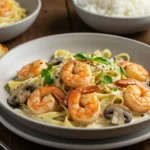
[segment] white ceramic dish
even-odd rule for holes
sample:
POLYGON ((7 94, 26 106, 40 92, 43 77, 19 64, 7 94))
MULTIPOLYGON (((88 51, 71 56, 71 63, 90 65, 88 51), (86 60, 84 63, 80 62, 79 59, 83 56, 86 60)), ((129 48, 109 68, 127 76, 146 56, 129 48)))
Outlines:
POLYGON ((28 16, 20 21, 13 24, 8 25, 6 26, 0 27, 0 42, 8 41, 9 40, 14 38, 18 36, 24 32, 33 24, 37 17, 40 11, 41 7, 42 3, 41 5, 41 0, 33 0, 29 1, 25 0, 15 0, 20 3, 21 7, 25 8, 26 9, 28 14, 27 14, 28 16))
POLYGON ((72 0, 76 9, 76 10, 78 14, 85 23, 91 27, 101 32, 116 34, 130 34, 143 31, 149 28, 150 26, 150 16, 138 17, 112 17, 101 15, 96 14, 86 11, 78 5, 77 0, 72 0))
POLYGON ((16 76, 16 71, 20 69, 24 65, 34 60, 42 58, 49 59, 54 54, 55 50, 60 49, 66 49, 72 52, 81 52, 85 51, 92 52, 97 49, 102 49, 107 48, 111 50, 114 55, 123 52, 129 53, 133 61, 139 63, 144 66, 150 71, 149 61, 150 55, 150 46, 131 40, 115 36, 106 35, 89 33, 78 33, 76 34, 67 34, 51 36, 42 38, 28 42, 15 48, 6 54, 0 61, 0 80, 1 78, 0 87, 0 96, 1 94, 0 104, 9 114, 28 127, 33 128, 38 131, 48 134, 63 137, 69 138, 86 139, 95 139, 112 137, 127 134, 138 130, 143 127, 147 124, 150 123, 150 119, 144 119, 140 121, 124 125, 112 127, 108 127, 97 129, 86 129, 78 128, 80 129, 74 128, 76 129, 60 127, 35 121, 26 117, 19 115, 8 105, 6 100, 9 96, 7 92, 5 91, 4 86, 9 80, 16 76))
POLYGON ((63 149, 74 150, 102 150, 118 148, 135 144, 141 142, 150 138, 150 132, 149 125, 145 126, 145 128, 135 133, 124 136, 117 137, 113 138, 106 139, 92 140, 74 140, 61 138, 49 135, 44 134, 31 129, 27 128, 23 125, 18 122, 11 117, 6 112, 2 112, 0 117, 0 121, 3 125, 16 134, 26 139, 39 144, 47 146, 52 147, 63 149))

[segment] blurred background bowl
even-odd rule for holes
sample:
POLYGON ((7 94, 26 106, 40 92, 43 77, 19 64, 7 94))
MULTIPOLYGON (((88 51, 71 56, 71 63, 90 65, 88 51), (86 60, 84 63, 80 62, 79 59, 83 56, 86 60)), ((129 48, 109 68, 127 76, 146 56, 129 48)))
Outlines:
POLYGON ((149 16, 137 17, 114 17, 101 15, 92 13, 85 10, 78 5, 78 0, 73 0, 73 3, 75 7, 78 14, 85 23, 91 27, 101 32, 103 32, 113 34, 130 34, 140 32, 145 30, 149 28, 150 26, 150 14, 149 16))
POLYGON ((41 7, 42 3, 41 5, 41 0, 15 0, 20 3, 21 7, 25 8, 27 11, 27 17, 18 22, 6 26, 0 27, 0 42, 8 41, 9 40, 14 38, 18 36, 24 32, 33 24, 37 17, 40 11, 41 7))

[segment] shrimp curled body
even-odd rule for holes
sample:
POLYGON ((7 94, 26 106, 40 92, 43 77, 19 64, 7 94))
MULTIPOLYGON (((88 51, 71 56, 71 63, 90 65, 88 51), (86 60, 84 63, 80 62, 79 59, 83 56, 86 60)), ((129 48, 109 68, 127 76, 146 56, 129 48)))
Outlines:
POLYGON ((17 72, 18 79, 23 80, 27 79, 31 77, 35 77, 39 76, 41 71, 43 70, 41 69, 46 69, 47 67, 46 61, 44 60, 37 60, 33 62, 29 64, 28 63, 25 67, 24 65, 21 70, 17 72))
POLYGON ((41 114, 49 112, 55 110, 58 105, 57 101, 55 100, 56 98, 59 102, 63 103, 63 102, 65 98, 64 93, 63 95, 62 91, 57 88, 53 86, 47 86, 45 87, 41 87, 41 88, 34 91, 29 98, 27 102, 27 104, 30 110, 35 114, 41 114))
POLYGON ((91 65, 87 64, 87 61, 83 61, 75 60, 76 61, 72 61, 66 64, 63 68, 61 74, 61 78, 66 85, 70 87, 75 88, 82 86, 86 86, 90 85, 92 77, 91 68, 90 70, 90 66, 91 65))
POLYGON ((123 87, 127 87, 124 93, 124 95, 125 105, 134 111, 138 113, 145 113, 149 111, 150 109, 150 90, 146 85, 146 84, 140 82, 134 79, 123 79, 125 80, 120 80, 116 82, 116 85, 119 86, 123 87))
POLYGON ((90 86, 86 87, 80 87, 76 89, 71 92, 68 98, 68 109, 69 113, 74 121, 78 122, 78 123, 87 125, 92 123, 95 122, 98 117, 100 113, 100 106, 98 98, 97 98, 93 92, 95 92, 100 89, 99 88, 98 86, 90 86))
POLYGON ((133 78, 142 82, 146 81, 147 79, 148 81, 149 75, 149 74, 147 70, 142 66, 138 64, 132 62, 124 61, 119 64, 126 70, 126 76, 129 78, 133 78))

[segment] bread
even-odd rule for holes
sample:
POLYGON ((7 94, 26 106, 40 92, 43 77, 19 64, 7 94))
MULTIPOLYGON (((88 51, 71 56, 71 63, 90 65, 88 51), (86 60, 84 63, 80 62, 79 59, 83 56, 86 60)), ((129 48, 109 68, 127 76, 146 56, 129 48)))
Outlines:
POLYGON ((0 45, 0 57, 1 57, 6 53, 8 52, 8 48, 5 46, 1 44, 0 45))

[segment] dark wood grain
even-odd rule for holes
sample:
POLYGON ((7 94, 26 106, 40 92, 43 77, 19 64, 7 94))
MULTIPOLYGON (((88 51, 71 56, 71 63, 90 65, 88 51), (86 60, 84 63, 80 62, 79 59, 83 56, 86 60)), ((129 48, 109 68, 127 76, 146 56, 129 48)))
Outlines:
POLYGON ((18 37, 10 41, 4 43, 9 49, 28 41, 45 36, 57 34, 66 33, 71 32, 69 22, 68 16, 68 12, 66 7, 66 3, 65 0, 42 0, 42 8, 38 17, 36 21, 32 26, 31 28, 30 28, 24 33, 18 37))
POLYGON ((68 16, 69 18, 72 31, 73 32, 99 32, 95 30, 86 25, 79 17, 77 14, 77 12, 76 12, 74 7, 73 4, 72 0, 68 0, 67 2, 67 6, 69 15, 68 16))
MULTIPOLYGON (((16 46, 39 37, 63 33, 76 32, 99 32, 87 26, 78 16, 74 8, 71 0, 42 0, 43 4, 40 14, 38 18, 31 28, 29 29, 24 33, 18 37, 10 41, 3 43, 10 49, 16 47, 16 46)), ((39 150, 51 150, 55 148, 51 148, 39 145, 26 140, 18 136, 10 131, 1 124, 0 125, 0 139, 12 148, 12 150, 34 150, 32 149, 39 150)), ((150 140, 148 140, 138 144, 123 148, 117 149, 120 150, 150 150, 150 140)), ((127 36, 127 37, 144 42, 145 43, 150 44, 150 30, 148 30, 141 33, 133 35, 127 36)))

